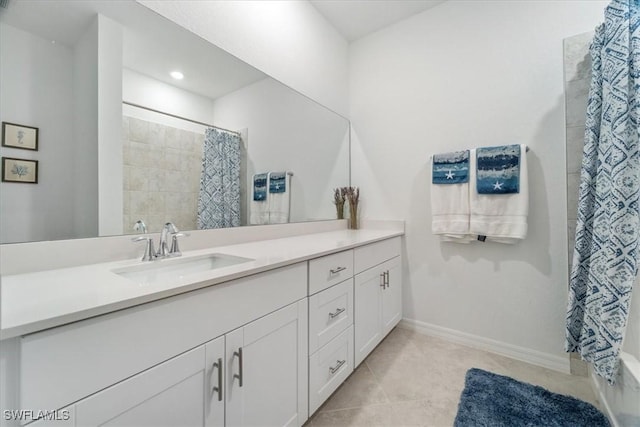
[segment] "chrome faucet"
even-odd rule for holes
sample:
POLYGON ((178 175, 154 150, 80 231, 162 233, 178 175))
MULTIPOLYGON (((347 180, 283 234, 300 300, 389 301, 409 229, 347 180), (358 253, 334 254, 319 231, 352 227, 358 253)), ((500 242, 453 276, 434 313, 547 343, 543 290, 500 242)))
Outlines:
POLYGON ((179 231, 175 225, 170 222, 166 222, 161 232, 158 250, 156 253, 156 256, 161 258, 171 256, 170 248, 169 247, 168 238, 169 234, 176 235, 179 231))

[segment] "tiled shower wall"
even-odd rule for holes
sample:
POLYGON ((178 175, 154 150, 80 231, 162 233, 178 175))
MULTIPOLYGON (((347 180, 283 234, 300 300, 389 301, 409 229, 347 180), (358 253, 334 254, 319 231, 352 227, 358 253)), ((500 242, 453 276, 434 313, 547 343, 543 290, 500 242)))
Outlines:
MULTIPOLYGON (((588 48, 595 32, 588 32, 564 40, 564 67, 565 89, 566 141, 567 202, 568 224, 568 248, 569 272, 571 272, 577 217, 578 196, 585 129, 586 112, 589 88, 591 79, 591 61, 588 48)), ((571 373, 579 375, 587 375, 586 365, 575 353, 571 353, 571 373)))
POLYGON ((145 220, 149 232, 159 232, 165 222, 171 221, 181 230, 196 230, 197 205, 200 181, 204 135, 131 117, 123 116, 123 212, 124 233, 136 233, 131 227, 139 219, 145 220))
POLYGON ((591 77, 591 61, 589 53, 589 46, 594 34, 590 32, 564 39, 565 96, 566 108, 566 130, 567 196, 569 259, 569 270, 571 268, 577 216, 577 208, 583 145, 584 141, 586 113, 588 94, 591 77))

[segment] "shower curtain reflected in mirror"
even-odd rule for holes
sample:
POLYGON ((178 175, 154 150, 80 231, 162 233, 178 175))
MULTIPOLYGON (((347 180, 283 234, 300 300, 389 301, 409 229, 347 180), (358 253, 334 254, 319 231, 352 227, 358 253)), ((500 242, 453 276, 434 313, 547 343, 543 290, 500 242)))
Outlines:
POLYGON ((237 134, 213 128, 208 128, 205 133, 200 190, 198 201, 198 214, 197 223, 198 229, 206 229, 236 227, 241 225, 241 206, 240 183, 241 161, 241 137, 237 134))

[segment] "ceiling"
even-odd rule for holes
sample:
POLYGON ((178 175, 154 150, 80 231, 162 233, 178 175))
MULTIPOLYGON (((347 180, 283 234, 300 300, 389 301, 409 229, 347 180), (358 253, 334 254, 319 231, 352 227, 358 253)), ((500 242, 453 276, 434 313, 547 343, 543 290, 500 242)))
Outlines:
POLYGON ((90 1, 66 0, 31 0, 27 1, 10 1, 8 9, 0 8, 0 21, 72 48, 81 36, 86 32, 98 13, 119 22, 123 28, 123 66, 171 85, 214 99, 267 77, 265 74, 186 30, 133 1, 94 0, 90 1), (171 78, 168 72, 179 69, 185 76, 184 80, 178 81, 171 78))
POLYGON ((446 0, 309 0, 312 5, 350 42, 358 39, 444 2, 446 0))
MULTIPOLYGON (((32 0, 28 1, 10 1, 7 8, 0 8, 0 20, 53 41, 72 47, 91 24, 97 12, 122 23, 124 40, 123 63, 125 67, 172 85, 213 99, 265 78, 264 74, 238 59, 132 1, 93 0, 89 1, 67 0, 32 0), (181 81, 172 80, 168 73, 177 69, 184 73, 185 79, 181 81)), ((309 0, 312 4, 348 41, 352 41, 439 4, 445 0, 309 0)))

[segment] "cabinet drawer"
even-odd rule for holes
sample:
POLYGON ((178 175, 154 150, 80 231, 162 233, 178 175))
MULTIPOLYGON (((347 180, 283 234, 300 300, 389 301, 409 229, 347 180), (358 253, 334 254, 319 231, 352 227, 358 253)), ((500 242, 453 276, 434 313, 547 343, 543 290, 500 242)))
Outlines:
POLYGON ((353 276, 353 251, 349 250, 315 259, 309 261, 309 296, 341 282, 353 276))
POLYGON ((320 406, 343 382, 353 372, 353 325, 314 354, 309 359, 310 373, 309 392, 309 415, 313 414, 320 406))
POLYGON ((389 239, 357 248, 354 251, 354 273, 356 274, 373 267, 401 254, 401 237, 395 237, 390 239, 389 239))
POLYGON ((353 324, 353 279, 347 279, 346 281, 313 295, 309 299, 309 354, 312 354, 326 344, 351 325, 353 324))

